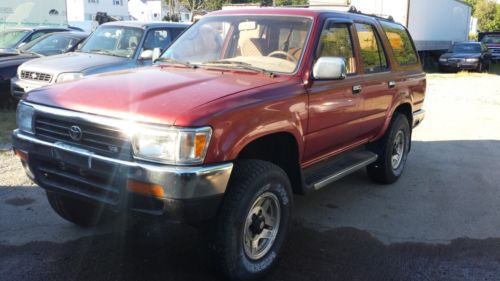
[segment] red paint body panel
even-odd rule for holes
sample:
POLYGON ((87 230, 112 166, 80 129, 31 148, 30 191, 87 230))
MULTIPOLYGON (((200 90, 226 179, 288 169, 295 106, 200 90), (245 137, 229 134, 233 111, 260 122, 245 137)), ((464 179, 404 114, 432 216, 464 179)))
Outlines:
MULTIPOLYGON (((222 10, 206 16, 219 16, 241 14, 260 14, 296 16, 305 16, 313 18, 312 32, 305 47, 304 56, 295 74, 270 76, 260 73, 201 68, 195 69, 171 66, 167 67, 156 66, 112 73, 90 77, 77 81, 56 85, 31 92, 24 98, 31 102, 78 111, 139 121, 186 127, 212 126, 213 132, 205 162, 210 163, 234 160, 247 144, 265 135, 276 133, 288 133, 296 139, 301 167, 306 167, 379 138, 383 135, 396 108, 402 104, 409 104, 414 112, 422 107, 425 93, 426 81, 420 65, 399 66, 395 63, 386 36, 382 32, 375 19, 359 15, 309 9, 272 8, 264 9, 222 10), (315 81, 310 77, 315 57, 316 45, 323 22, 326 17, 354 19, 375 25, 379 31, 389 60, 390 68, 388 72, 365 75, 358 60, 358 73, 343 80, 315 81), (352 91, 352 86, 360 84, 364 90, 355 96, 352 91), (388 88, 388 81, 396 81, 396 87, 388 88)), ((355 45, 355 54, 359 54, 359 47, 355 45)))

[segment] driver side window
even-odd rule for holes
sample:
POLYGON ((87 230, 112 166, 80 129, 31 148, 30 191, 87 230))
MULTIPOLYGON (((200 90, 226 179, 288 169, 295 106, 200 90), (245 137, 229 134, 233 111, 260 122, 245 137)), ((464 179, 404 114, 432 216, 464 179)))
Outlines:
POLYGON ((317 51, 317 58, 324 57, 340 57, 344 59, 346 66, 347 74, 352 74, 356 73, 356 63, 354 54, 353 49, 352 39, 350 30, 350 26, 346 24, 337 24, 330 20, 325 23, 325 24, 321 33, 317 51))

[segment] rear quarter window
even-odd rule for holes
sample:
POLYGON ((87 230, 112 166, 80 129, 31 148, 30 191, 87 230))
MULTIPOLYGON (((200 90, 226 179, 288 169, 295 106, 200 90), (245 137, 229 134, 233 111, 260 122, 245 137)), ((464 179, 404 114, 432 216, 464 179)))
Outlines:
POLYGON ((399 65, 407 65, 414 64, 418 63, 417 55, 412 43, 409 35, 406 29, 402 25, 386 22, 381 21, 380 23, 387 37, 393 51, 396 60, 399 65))

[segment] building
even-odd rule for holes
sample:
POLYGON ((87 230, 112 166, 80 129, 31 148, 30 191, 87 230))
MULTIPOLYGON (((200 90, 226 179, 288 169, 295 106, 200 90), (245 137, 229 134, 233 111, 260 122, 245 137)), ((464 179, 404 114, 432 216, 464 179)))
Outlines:
POLYGON ((68 22, 72 25, 77 26, 89 31, 95 27, 96 23, 94 22, 96 13, 101 12, 108 13, 106 14, 120 20, 129 20, 130 18, 128 4, 128 0, 67 0, 67 16, 68 22))
MULTIPOLYGON (((163 20, 169 13, 169 7, 165 0, 129 0, 128 5, 130 13, 131 18, 135 20, 142 21, 156 21, 163 20)), ((174 6, 173 13, 178 16, 179 20, 182 22, 191 22, 191 14, 178 0, 174 0, 174 6)))

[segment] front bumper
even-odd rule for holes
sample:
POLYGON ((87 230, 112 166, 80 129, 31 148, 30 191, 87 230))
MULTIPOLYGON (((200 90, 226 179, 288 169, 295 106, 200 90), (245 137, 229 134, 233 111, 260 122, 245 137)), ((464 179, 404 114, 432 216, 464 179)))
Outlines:
POLYGON ((53 143, 37 139, 31 135, 15 130, 13 134, 13 148, 27 156, 22 161, 28 176, 40 186, 46 190, 62 193, 83 200, 99 203, 117 211, 125 210, 155 216, 162 216, 171 221, 194 222, 210 219, 215 216, 227 186, 233 165, 229 163, 191 167, 158 165, 120 160, 106 157, 58 143, 53 143), (162 187, 164 196, 160 197, 149 196, 128 190, 128 184, 131 180, 137 182, 156 185, 162 187))
POLYGON ((17 99, 21 99, 24 94, 32 90, 45 86, 49 85, 49 84, 33 82, 25 81, 26 80, 21 80, 16 77, 15 77, 11 79, 10 87, 10 91, 12 96, 17 99))
POLYGON ((457 70, 474 70, 478 68, 479 66, 479 61, 475 62, 459 62, 455 63, 449 62, 440 62, 439 65, 442 69, 457 70))

